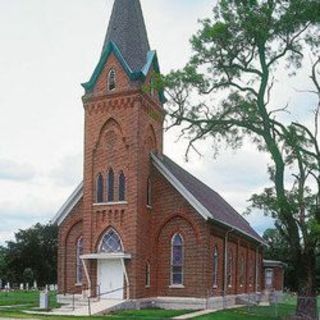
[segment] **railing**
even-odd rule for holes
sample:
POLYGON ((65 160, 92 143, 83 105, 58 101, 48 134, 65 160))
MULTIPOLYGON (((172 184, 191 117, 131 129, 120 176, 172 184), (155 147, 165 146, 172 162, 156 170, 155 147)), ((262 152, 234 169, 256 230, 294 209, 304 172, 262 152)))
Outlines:
POLYGON ((91 299, 93 298, 97 298, 99 302, 102 296, 104 296, 129 288, 127 286, 112 290, 102 293, 100 291, 100 286, 96 286, 98 287, 98 291, 97 295, 93 296, 89 296, 87 299, 88 303, 88 315, 90 316, 92 315, 91 304, 91 299))

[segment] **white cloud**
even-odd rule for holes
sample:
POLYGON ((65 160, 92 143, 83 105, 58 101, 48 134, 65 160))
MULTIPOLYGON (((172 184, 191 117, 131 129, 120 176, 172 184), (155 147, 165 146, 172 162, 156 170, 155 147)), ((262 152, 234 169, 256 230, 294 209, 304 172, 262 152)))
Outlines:
POLYGON ((49 175, 52 180, 56 182, 58 186, 63 186, 61 187, 70 186, 74 186, 82 180, 83 162, 83 158, 82 154, 78 154, 73 156, 65 156, 54 169, 52 169, 49 175))
POLYGON ((15 161, 7 159, 1 159, 0 157, 0 180, 6 180, 23 181, 27 181, 33 179, 35 176, 35 170, 33 166, 29 164, 25 163, 19 163, 15 161))

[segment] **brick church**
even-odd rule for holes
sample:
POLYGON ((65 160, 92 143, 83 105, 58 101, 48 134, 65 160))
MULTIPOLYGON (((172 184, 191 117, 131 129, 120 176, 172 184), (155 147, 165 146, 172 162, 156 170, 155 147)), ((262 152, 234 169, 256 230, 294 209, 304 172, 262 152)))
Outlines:
MULTIPOLYGON (((233 301, 238 296, 262 291, 265 285, 263 259, 264 241, 241 215, 234 210, 220 195, 175 163, 163 153, 163 124, 165 116, 164 105, 165 101, 164 94, 152 88, 153 75, 160 72, 156 51, 150 50, 147 33, 139 0, 115 0, 114 5, 100 59, 89 81, 83 84, 84 89, 83 104, 85 117, 84 170, 83 180, 56 215, 53 222, 59 225, 58 284, 60 294, 74 293, 124 301, 152 303, 161 307, 199 307, 205 298, 211 297, 217 303, 220 296, 228 296, 233 301)), ((272 286, 273 273, 279 268, 275 290, 282 290, 282 268, 269 262, 268 268, 272 286)))

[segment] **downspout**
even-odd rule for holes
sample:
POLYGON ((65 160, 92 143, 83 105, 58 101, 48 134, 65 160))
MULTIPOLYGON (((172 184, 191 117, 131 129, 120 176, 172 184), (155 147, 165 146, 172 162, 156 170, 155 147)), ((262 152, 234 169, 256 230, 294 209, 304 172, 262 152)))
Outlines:
POLYGON ((225 237, 225 243, 224 245, 225 249, 224 258, 225 256, 224 269, 224 297, 227 293, 228 287, 227 281, 228 275, 228 244, 229 234, 230 234, 234 231, 233 227, 232 229, 226 232, 225 237))

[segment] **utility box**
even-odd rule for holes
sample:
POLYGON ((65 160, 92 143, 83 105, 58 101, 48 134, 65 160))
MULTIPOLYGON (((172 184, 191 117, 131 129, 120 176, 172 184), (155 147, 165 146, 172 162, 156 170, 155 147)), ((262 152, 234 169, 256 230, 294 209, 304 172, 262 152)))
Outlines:
POLYGON ((40 309, 47 310, 49 309, 49 294, 46 290, 45 292, 40 292, 39 305, 40 309))

